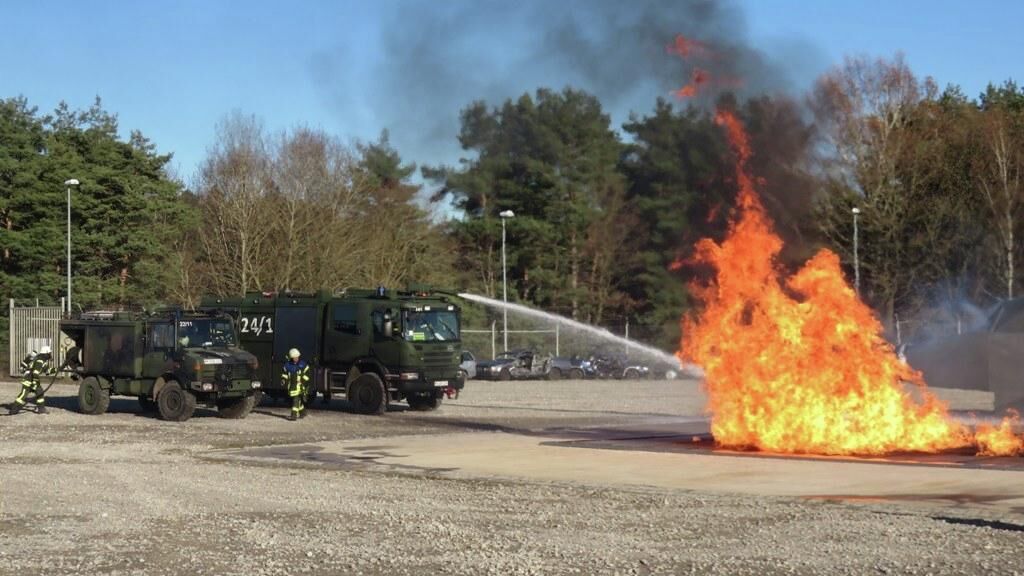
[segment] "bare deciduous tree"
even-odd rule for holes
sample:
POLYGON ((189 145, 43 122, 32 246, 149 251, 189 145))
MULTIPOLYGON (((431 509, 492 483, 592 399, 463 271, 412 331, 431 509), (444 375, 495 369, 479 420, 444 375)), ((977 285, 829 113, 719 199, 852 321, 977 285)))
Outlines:
POLYGON ((1019 218, 1023 200, 1021 184, 1022 154, 1022 142, 1019 135, 1014 132, 1011 116, 1001 107, 997 106, 982 113, 978 128, 979 150, 974 172, 978 186, 990 211, 999 250, 997 273, 1005 288, 1005 296, 1013 299, 1015 292, 1014 284, 1016 273, 1016 228, 1020 225, 1019 218))

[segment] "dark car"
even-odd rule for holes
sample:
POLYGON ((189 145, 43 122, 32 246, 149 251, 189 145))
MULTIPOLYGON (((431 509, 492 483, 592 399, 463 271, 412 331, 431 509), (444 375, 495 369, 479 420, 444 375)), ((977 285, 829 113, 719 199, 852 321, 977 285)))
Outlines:
POLYGON ((549 370, 547 375, 548 379, 555 380, 566 378, 577 380, 596 377, 596 373, 593 368, 591 361, 580 356, 576 355, 569 357, 556 357, 552 358, 549 370))
POLYGON ((591 368, 596 378, 637 379, 647 379, 652 371, 648 366, 633 359, 622 353, 605 349, 598 349, 590 358, 591 368))

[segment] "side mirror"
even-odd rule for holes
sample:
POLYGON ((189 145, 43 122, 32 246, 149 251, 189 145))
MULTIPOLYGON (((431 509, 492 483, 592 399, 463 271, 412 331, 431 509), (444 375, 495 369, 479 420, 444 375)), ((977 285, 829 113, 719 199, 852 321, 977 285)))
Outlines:
POLYGON ((385 316, 383 330, 384 335, 389 336, 389 337, 393 335, 393 322, 390 317, 385 316))

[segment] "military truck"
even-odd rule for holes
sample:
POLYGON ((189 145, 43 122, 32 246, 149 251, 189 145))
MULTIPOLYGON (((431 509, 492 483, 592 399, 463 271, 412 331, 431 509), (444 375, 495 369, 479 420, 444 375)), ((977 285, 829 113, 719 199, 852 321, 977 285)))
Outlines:
POLYGON ((232 318, 224 314, 188 313, 178 310, 167 310, 152 314, 125 312, 86 312, 76 318, 60 320, 60 328, 75 344, 66 355, 73 378, 79 380, 78 408, 84 414, 101 414, 107 411, 112 395, 136 396, 144 411, 156 412, 167 421, 185 421, 191 417, 198 404, 216 407, 220 416, 227 418, 245 418, 253 409, 261 383, 255 376, 259 363, 254 355, 239 348, 236 330, 232 318))
POLYGON ((383 414, 390 402, 406 401, 413 410, 434 410, 440 405, 447 388, 460 389, 465 385, 460 368, 460 309, 453 296, 425 287, 412 287, 404 291, 349 289, 339 293, 251 293, 242 298, 204 298, 199 309, 213 312, 224 311, 235 317, 239 328, 242 347, 258 357, 263 394, 284 398, 287 393, 281 385, 280 375, 289 348, 298 348, 313 370, 311 393, 320 393, 327 403, 336 395, 344 395, 355 412, 366 414, 383 414))

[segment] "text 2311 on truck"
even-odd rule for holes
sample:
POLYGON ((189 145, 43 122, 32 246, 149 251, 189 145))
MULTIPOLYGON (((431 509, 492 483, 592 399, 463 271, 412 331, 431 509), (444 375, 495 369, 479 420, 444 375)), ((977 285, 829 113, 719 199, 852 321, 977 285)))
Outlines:
POLYGON ((335 294, 325 291, 309 294, 287 293, 251 293, 242 298, 204 297, 200 308, 209 311, 224 311, 237 318, 242 348, 258 356, 264 394, 283 398, 288 394, 281 386, 279 375, 289 349, 298 348, 313 370, 312 393, 320 392, 327 402, 335 395, 344 395, 356 413, 383 414, 389 402, 406 401, 415 410, 432 410, 439 406, 447 388, 462 389, 464 382, 460 370, 460 309, 452 295, 424 287, 413 286, 405 291, 351 289, 335 294))
POLYGON ((164 420, 183 421, 191 417, 198 403, 217 408, 220 416, 227 418, 244 418, 252 410, 260 383, 254 376, 257 369, 257 358, 239 347, 232 318, 224 315, 167 310, 152 314, 125 312, 86 312, 76 318, 60 320, 60 329, 74 341, 74 347, 67 351, 67 363, 73 378, 80 381, 78 401, 80 411, 87 414, 106 413, 112 395, 136 396, 144 411, 156 411, 164 420))

